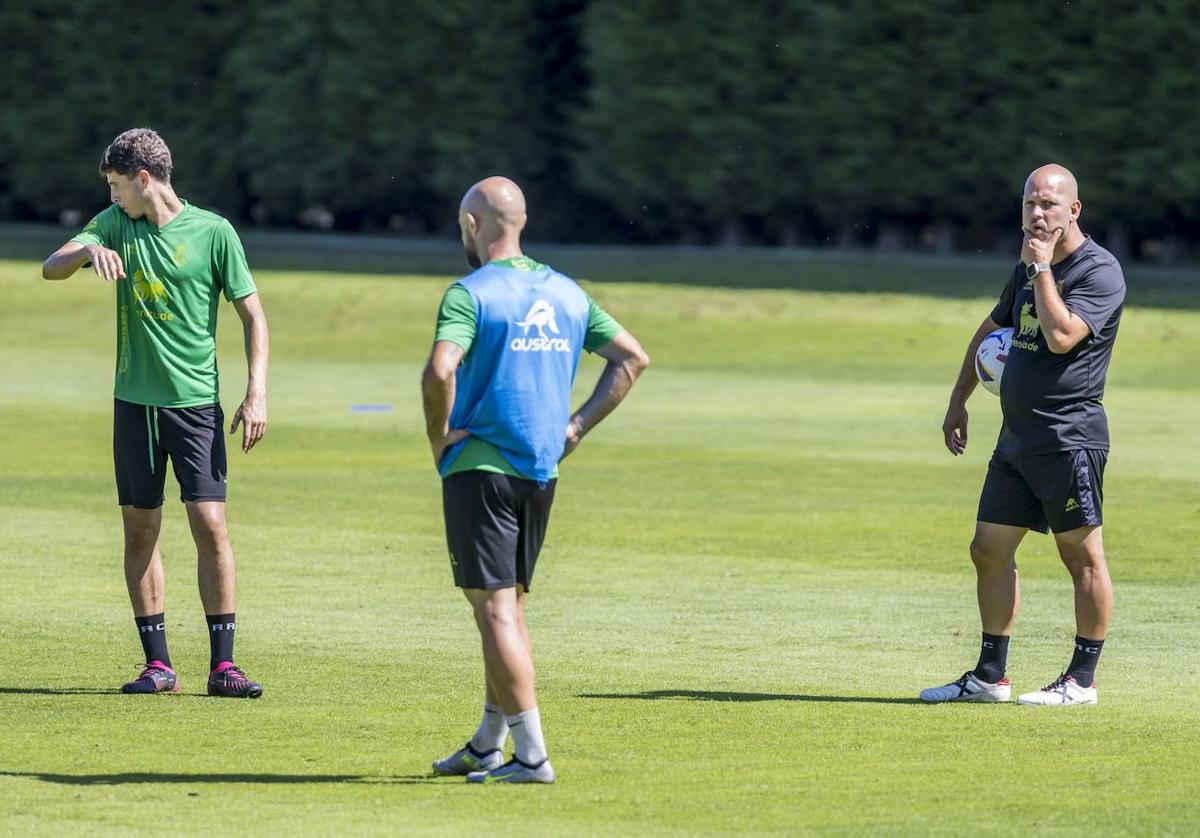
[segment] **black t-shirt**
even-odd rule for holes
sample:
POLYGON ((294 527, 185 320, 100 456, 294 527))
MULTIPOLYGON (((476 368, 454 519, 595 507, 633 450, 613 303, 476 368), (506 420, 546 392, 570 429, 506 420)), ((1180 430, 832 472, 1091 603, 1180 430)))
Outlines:
POLYGON ((1018 262, 990 318, 999 325, 1014 327, 1013 341, 1001 382, 1000 400, 1004 419, 996 450, 1005 455, 1084 449, 1109 449, 1108 423, 1101 401, 1126 291, 1122 270, 1116 258, 1089 238, 1069 256, 1051 269, 1066 307, 1088 325, 1090 333, 1066 354, 1052 354, 1039 328, 1032 280, 1026 279, 1025 266, 1018 262))

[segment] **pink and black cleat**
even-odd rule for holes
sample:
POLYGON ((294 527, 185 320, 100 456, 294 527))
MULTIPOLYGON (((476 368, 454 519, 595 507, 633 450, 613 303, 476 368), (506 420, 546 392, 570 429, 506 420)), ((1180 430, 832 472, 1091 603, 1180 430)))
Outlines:
POLYGON ((121 692, 127 694, 152 694, 166 692, 177 693, 179 688, 176 673, 161 661, 155 660, 147 663, 138 678, 121 686, 121 692))
POLYGON ((221 663, 214 669, 210 673, 208 681, 208 695, 213 696, 239 698, 259 698, 263 692, 261 684, 249 680, 241 670, 231 662, 226 661, 221 663))

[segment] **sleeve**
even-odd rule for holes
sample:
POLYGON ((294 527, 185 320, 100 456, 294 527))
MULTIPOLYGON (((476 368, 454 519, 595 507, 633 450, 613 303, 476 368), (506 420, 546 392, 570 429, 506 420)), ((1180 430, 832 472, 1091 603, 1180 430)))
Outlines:
POLYGON ((589 295, 588 298, 589 308, 588 323, 584 343, 584 349, 590 353, 594 353, 599 348, 610 342, 623 331, 623 327, 597 304, 589 295))
POLYGON ((1107 262, 1095 264, 1064 291, 1063 300, 1068 309, 1086 323, 1092 335, 1098 335, 1108 322, 1111 316, 1124 301, 1126 289, 1123 273, 1117 263, 1107 262))
POLYGON ((1013 271, 990 315, 990 319, 1001 327, 1014 327, 1012 314, 1015 298, 1018 278, 1021 274, 1019 266, 1013 271))
POLYGON ((113 205, 98 214, 84 226, 80 233, 69 240, 85 245, 97 245, 112 249, 116 249, 117 232, 112 211, 117 208, 113 205))
POLYGON ((438 313, 434 341, 450 341, 461 347, 465 353, 469 352, 476 334, 477 319, 475 303, 469 292, 462 285, 455 283, 446 290, 438 313))
POLYGON ((223 219, 216 229, 212 247, 212 270, 227 300, 231 302, 253 294, 257 290, 250 271, 242 244, 236 232, 228 221, 223 219))

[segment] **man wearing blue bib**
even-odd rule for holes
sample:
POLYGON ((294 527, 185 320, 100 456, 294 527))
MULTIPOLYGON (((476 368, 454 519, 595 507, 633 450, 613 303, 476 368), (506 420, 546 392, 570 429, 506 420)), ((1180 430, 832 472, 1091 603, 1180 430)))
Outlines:
POLYGON ((465 746, 432 766, 436 774, 466 775, 469 782, 554 782, 555 774, 547 756, 535 694, 531 647, 523 608, 548 523, 561 458, 621 402, 650 361, 635 338, 595 304, 572 279, 521 254, 520 235, 526 223, 525 198, 512 180, 493 176, 474 185, 460 202, 459 223, 468 263, 477 270, 450 286, 442 300, 433 347, 422 381, 426 425, 434 460, 442 477, 445 523, 454 579, 471 604, 483 642, 486 694, 481 725, 465 746), (572 415, 569 399, 580 356, 584 348, 608 361, 591 397, 572 415), (513 759, 503 762, 503 746, 510 730, 514 741, 513 759))

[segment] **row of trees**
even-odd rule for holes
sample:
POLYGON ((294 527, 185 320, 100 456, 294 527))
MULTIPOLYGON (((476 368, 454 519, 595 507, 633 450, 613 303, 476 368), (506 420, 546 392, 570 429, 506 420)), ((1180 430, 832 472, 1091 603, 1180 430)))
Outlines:
POLYGON ((942 249, 984 247, 1013 239, 1022 177, 1038 163, 1057 159, 1078 173, 1087 220, 1120 247, 1172 253, 1200 230, 1200 6, 1189 0, 1117 0, 1060 4, 974 0, 841 0, 834 2, 699 0, 523 0, 490 4, 453 0, 240 3, 236 0, 190 0, 127 14, 100 0, 38 0, 0 5, 0 218, 53 218, 69 207, 88 213, 104 204, 105 190, 93 176, 101 150, 116 132, 136 124, 156 127, 173 147, 179 191, 191 200, 260 223, 426 234, 448 230, 462 189, 484 174, 507 173, 527 187, 537 238, 608 241, 925 244, 942 249))

